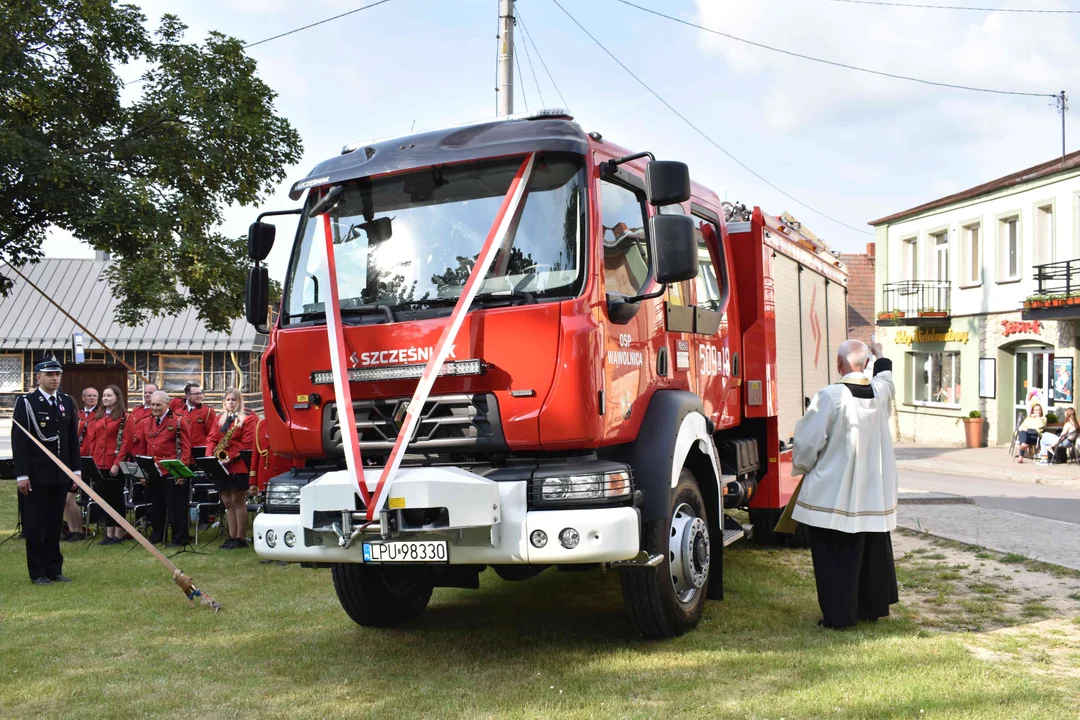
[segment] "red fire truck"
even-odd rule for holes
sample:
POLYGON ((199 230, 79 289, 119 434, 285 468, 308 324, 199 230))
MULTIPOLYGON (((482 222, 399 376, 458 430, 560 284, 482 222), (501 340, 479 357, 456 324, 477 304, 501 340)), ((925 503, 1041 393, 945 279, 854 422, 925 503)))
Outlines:
POLYGON ((291 187, 294 201, 308 194, 301 209, 262 214, 249 232, 248 320, 271 334, 262 370, 267 429, 274 452, 304 464, 269 480, 265 510, 254 522, 255 548, 262 557, 330 567, 337 595, 348 616, 364 626, 389 626, 422 613, 435 587, 478 588, 480 572, 490 566, 505 580, 523 580, 550 568, 606 567, 620 572, 626 608, 637 631, 656 638, 677 635, 696 626, 707 599, 722 599, 724 547, 751 531, 723 510, 749 507, 752 530, 766 541, 793 488, 783 451, 807 398, 829 380, 836 346, 846 336, 845 276, 834 259, 796 226, 754 210, 727 222, 725 207, 713 191, 691 182, 686 166, 627 151, 559 114, 500 120, 349 146, 291 187), (262 265, 275 239, 266 215, 300 215, 277 321, 266 329, 267 273, 262 265), (427 399, 414 397, 419 380, 433 384, 427 399))

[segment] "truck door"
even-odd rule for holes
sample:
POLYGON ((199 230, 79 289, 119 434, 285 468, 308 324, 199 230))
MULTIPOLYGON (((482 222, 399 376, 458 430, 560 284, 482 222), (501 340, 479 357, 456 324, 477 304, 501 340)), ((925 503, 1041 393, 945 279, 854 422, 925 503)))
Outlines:
MULTIPOLYGON (((625 316, 610 312, 611 308, 605 303, 604 387, 605 436, 609 441, 625 434, 630 440, 644 414, 645 404, 642 400, 654 375, 650 349, 651 325, 657 300, 641 301, 635 313, 629 306, 625 316)), ((602 238, 603 288, 606 297, 620 296, 631 297, 640 293, 650 278, 650 261, 647 237, 647 204, 645 200, 643 176, 624 164, 613 176, 598 180, 602 238)))
POLYGON ((696 319, 691 351, 697 367, 698 392, 702 397, 706 415, 712 419, 718 429, 736 425, 739 421, 740 407, 739 376, 739 339, 736 333, 729 333, 729 318, 732 300, 730 290, 727 256, 716 216, 700 206, 692 205, 692 213, 697 225, 699 271, 695 287, 696 319))

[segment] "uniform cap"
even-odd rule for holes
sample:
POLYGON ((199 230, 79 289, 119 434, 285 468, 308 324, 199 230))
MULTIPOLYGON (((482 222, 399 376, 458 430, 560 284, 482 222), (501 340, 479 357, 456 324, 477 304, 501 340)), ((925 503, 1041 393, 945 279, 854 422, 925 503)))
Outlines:
POLYGON ((39 361, 34 367, 34 373, 47 372, 63 372, 63 366, 54 358, 50 358, 39 361))

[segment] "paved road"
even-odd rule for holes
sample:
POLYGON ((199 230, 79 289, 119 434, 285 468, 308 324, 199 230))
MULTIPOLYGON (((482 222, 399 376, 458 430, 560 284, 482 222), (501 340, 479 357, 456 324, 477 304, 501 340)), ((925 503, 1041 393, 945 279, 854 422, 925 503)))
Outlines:
POLYGON ((901 469, 899 473, 901 489, 922 492, 941 492, 969 497, 980 507, 1004 510, 1040 518, 1045 518, 1080 525, 1080 491, 1061 487, 1003 480, 940 474, 901 469))

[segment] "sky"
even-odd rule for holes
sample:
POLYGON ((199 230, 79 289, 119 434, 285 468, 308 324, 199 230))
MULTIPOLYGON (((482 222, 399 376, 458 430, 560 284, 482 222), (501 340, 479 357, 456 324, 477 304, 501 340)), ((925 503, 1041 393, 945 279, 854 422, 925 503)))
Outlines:
MULTIPOLYGON (((583 128, 629 148, 688 163, 693 177, 724 197, 777 215, 787 210, 837 251, 862 253, 873 236, 868 221, 1054 158, 1061 153, 1061 120, 1052 98, 1011 96, 947 89, 868 75, 769 52, 644 13, 613 0, 560 0, 563 6, 638 77, 725 150, 787 195, 763 182, 698 134, 595 45, 551 0, 517 0, 516 60, 524 81, 517 86, 515 112, 566 106, 583 128)), ((392 0, 388 3, 250 49, 260 76, 277 94, 276 109, 296 127, 304 142, 304 157, 261 208, 229 207, 222 231, 241 236, 260 210, 293 208, 286 189, 320 161, 338 154, 344 144, 492 118, 496 113, 497 0, 392 0)), ((637 4, 753 41, 848 64, 954 84, 1048 94, 1074 90, 1068 81, 1080 77, 1080 16, 899 8, 818 0, 634 0, 637 4)), ((366 0, 172 0, 137 1, 152 28, 167 11, 189 25, 188 40, 199 41, 211 29, 252 42, 367 4, 366 0)), ((1080 10, 1062 0, 952 0, 947 5, 1080 10)), ((49 257, 88 257, 93 253, 76 239, 54 232, 44 246, 49 257)), ((269 264, 272 277, 283 278, 294 226, 283 220, 269 264)), ((1080 115, 1067 115, 1067 150, 1080 148, 1080 115)), ((139 74, 137 68, 123 68, 120 77, 139 74)))

